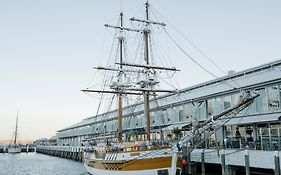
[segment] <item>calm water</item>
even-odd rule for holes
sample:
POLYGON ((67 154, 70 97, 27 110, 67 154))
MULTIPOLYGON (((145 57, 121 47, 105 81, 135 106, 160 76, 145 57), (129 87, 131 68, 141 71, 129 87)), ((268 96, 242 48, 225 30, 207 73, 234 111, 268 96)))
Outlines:
POLYGON ((48 156, 46 155, 35 153, 28 153, 14 154, 16 155, 10 154, 4 154, 0 153, 0 175, 85 175, 87 174, 85 168, 84 168, 82 163, 60 158, 48 156))

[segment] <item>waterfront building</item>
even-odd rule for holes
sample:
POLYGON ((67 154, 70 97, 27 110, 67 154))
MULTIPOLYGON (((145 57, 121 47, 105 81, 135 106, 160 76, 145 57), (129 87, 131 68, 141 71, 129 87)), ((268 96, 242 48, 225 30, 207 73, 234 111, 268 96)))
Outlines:
MULTIPOLYGON (((182 134, 189 134, 193 124, 196 122, 202 122, 212 115, 230 107, 239 99, 241 89, 248 91, 255 91, 261 95, 252 105, 239 113, 236 117, 229 120, 222 129, 218 130, 216 134, 216 140, 212 137, 207 139, 202 143, 201 148, 211 148, 216 145, 223 146, 227 148, 241 148, 248 147, 252 149, 263 150, 281 150, 281 109, 280 105, 281 97, 281 60, 279 60, 236 73, 231 71, 229 75, 213 80, 180 90, 178 94, 170 94, 156 97, 150 101, 151 111, 151 140, 155 142, 161 142, 168 141, 173 138, 172 130, 175 128, 181 129, 182 134)), ((116 139, 117 125, 117 109, 100 115, 87 118, 71 126, 65 128, 58 131, 57 136, 59 145, 82 146, 90 143, 93 144, 103 139, 116 139)), ((139 140, 146 140, 145 129, 146 125, 143 108, 143 102, 136 105, 127 106, 123 108, 123 136, 124 140, 138 139, 139 140)))

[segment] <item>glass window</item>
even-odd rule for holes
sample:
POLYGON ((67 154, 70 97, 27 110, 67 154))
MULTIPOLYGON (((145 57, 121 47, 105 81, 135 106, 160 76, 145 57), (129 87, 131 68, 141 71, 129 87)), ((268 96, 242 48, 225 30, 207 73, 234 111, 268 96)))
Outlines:
POLYGON ((159 113, 160 112, 155 111, 151 112, 151 115, 155 117, 153 118, 152 123, 153 125, 157 125, 158 126, 162 124, 161 121, 161 119, 159 115, 159 113))
POLYGON ((168 110, 168 117, 169 117, 171 122, 174 123, 176 123, 178 121, 178 117, 177 108, 175 107, 170 107, 172 108, 168 108, 167 112, 168 110))
POLYGON ((132 117, 131 121, 132 125, 131 123, 131 128, 138 128, 143 126, 144 125, 143 121, 147 122, 146 121, 146 118, 141 118, 145 116, 143 115, 139 115, 136 117, 132 117))
POLYGON ((208 110, 208 116, 210 116, 214 114, 213 105, 214 107, 214 99, 209 99, 208 102, 208 107, 207 112, 208 110))
POLYGON ((187 108, 190 120, 190 121, 194 121, 195 118, 196 120, 196 111, 195 104, 196 103, 192 102, 187 104, 187 108))
POLYGON ((230 137, 230 138, 234 137, 235 131, 236 130, 231 128, 234 127, 233 125, 231 126, 226 126, 226 137, 230 137))
POLYGON ((256 91, 259 95, 260 93, 260 95, 255 101, 256 112, 263 112, 267 111, 267 106, 266 93, 265 88, 260 88, 262 89, 256 89, 256 91))
POLYGON ((261 128, 261 135, 264 136, 269 136, 269 133, 268 128, 261 128))
POLYGON ((254 102, 254 103, 250 104, 247 108, 245 108, 243 112, 245 112, 243 113, 247 115, 248 114, 252 114, 256 112, 260 112, 256 110, 257 106, 257 105, 255 102, 257 102, 257 101, 254 102))
POLYGON ((151 126, 155 126, 156 124, 156 120, 155 113, 151 113, 150 118, 150 122, 151 126))
POLYGON ((281 84, 279 84, 279 99, 281 102, 281 84))
POLYGON ((157 119, 158 117, 157 121, 159 125, 161 125, 165 124, 165 118, 163 110, 159 111, 157 111, 157 119))
POLYGON ((189 121, 189 115, 188 108, 188 104, 184 104, 183 107, 183 116, 184 116, 183 120, 185 121, 189 121))
POLYGON ((268 86, 267 89, 267 95, 268 105, 268 109, 271 111, 278 110, 280 107, 280 91, 278 85, 271 85, 273 86, 268 86))
POLYGON ((138 121, 137 116, 130 116, 132 117, 128 117, 127 120, 128 125, 127 129, 131 129, 136 128, 136 127, 138 123, 138 121))
POLYGON ((278 136, 278 129, 276 128, 272 128, 270 129, 271 137, 278 136))
POLYGON ((170 121, 167 111, 167 109, 163 109, 162 111, 162 115, 161 113, 164 123, 164 124, 168 124, 170 121))
POLYGON ((221 97, 217 97, 219 98, 216 98, 208 100, 208 115, 210 116, 218 113, 224 110, 224 102, 221 97))
POLYGON ((183 110, 179 110, 179 122, 183 122, 184 115, 183 110))
POLYGON ((245 138, 244 137, 246 136, 246 127, 244 126, 239 126, 239 130, 241 137, 245 138))
POLYGON ((239 97, 239 93, 234 93, 236 94, 232 94, 231 97, 231 104, 235 105, 236 104, 237 104, 240 98, 239 97))
MULTIPOLYGON (((231 95, 231 103, 232 105, 236 105, 238 103, 240 99, 239 95, 241 94, 239 93, 235 93, 231 95)), ((239 116, 243 115, 244 111, 243 110, 241 111, 237 114, 238 116, 241 115, 239 116)))
POLYGON ((206 116, 206 102, 204 101, 199 101, 196 103, 197 107, 197 118, 200 120, 208 118, 206 116))
POLYGON ((140 123, 137 125, 140 127, 146 127, 146 116, 145 118, 144 114, 142 114, 137 117, 138 122, 136 123, 140 123))
POLYGON ((122 118, 122 125, 124 129, 127 129, 128 128, 127 119, 128 118, 122 118))
POLYGON ((224 101, 223 104, 224 102, 223 106, 224 104, 224 109, 227 109, 231 107, 231 96, 225 96, 226 97, 223 97, 224 101))

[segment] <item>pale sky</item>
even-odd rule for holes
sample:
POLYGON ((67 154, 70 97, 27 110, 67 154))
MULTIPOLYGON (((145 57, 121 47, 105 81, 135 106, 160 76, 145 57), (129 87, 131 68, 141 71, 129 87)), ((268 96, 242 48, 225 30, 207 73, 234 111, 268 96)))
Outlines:
MULTIPOLYGON (((19 123, 19 139, 33 139, 53 136, 58 130, 78 122, 84 118, 89 117, 95 114, 98 100, 82 93, 80 90, 95 84, 96 75, 92 67, 97 65, 106 53, 102 53, 103 47, 109 48, 111 43, 101 44, 108 41, 106 35, 111 33, 104 29, 104 23, 114 23, 121 9, 121 0, 0 0, 0 115, 0 139, 11 139, 15 124, 17 110, 20 110, 19 123)), ((239 71, 276 60, 281 58, 281 0, 192 0, 152 0, 152 7, 181 32, 225 71, 232 70, 239 71)), ((178 54, 179 50, 174 47, 170 51, 176 66, 182 70, 177 76, 179 80, 180 87, 183 88, 213 79, 210 75, 203 71, 182 54, 178 54)), ((202 56, 175 32, 171 32, 179 39, 179 43, 198 61, 218 76, 223 75, 202 56)), ((139 10, 145 0, 123 0, 123 9, 129 9, 128 13, 135 15, 133 9, 139 10)))

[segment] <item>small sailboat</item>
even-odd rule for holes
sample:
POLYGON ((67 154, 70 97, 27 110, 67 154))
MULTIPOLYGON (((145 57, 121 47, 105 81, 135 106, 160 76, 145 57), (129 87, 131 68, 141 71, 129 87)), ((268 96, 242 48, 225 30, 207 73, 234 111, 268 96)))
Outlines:
POLYGON ((21 153, 21 146, 17 143, 18 129, 18 120, 19 112, 17 112, 16 123, 16 127, 15 129, 13 141, 11 145, 9 145, 8 149, 8 153, 12 153, 13 154, 17 153, 21 153))
POLYGON ((120 13, 120 24, 117 26, 105 25, 105 27, 111 28, 119 30, 118 45, 119 52, 118 57, 118 68, 110 67, 97 67, 94 69, 106 71, 117 72, 117 81, 109 85, 110 90, 99 90, 91 89, 81 90, 84 92, 90 92, 106 94, 116 94, 117 98, 118 114, 117 131, 114 133, 116 137, 110 141, 105 140, 94 145, 86 150, 84 165, 89 174, 96 175, 179 175, 185 172, 184 168, 187 157, 187 152, 190 153, 202 140, 202 134, 206 132, 213 133, 222 125, 213 126, 215 122, 223 123, 229 119, 231 114, 234 114, 250 105, 258 95, 247 92, 242 96, 237 104, 223 111, 208 118, 205 122, 197 124, 189 135, 183 137, 175 143, 167 145, 153 145, 151 139, 151 118, 150 97, 158 93, 177 93, 177 90, 166 90, 158 89, 158 84, 157 73, 163 71, 170 71, 175 72, 180 71, 173 67, 169 67, 157 66, 151 63, 150 55, 151 47, 150 38, 151 32, 150 27, 153 25, 163 27, 167 24, 156 21, 152 21, 149 17, 149 9, 150 5, 147 0, 145 4, 145 19, 130 18, 131 22, 138 22, 142 24, 143 28, 139 29, 132 29, 123 26, 123 12, 120 13), (145 133, 145 139, 143 143, 131 142, 125 142, 123 136, 122 120, 124 117, 122 111, 122 99, 128 95, 132 95, 142 96, 143 102, 143 117, 146 122, 145 133), (136 32, 141 33, 144 44, 142 50, 143 64, 128 63, 123 59, 124 53, 124 32, 136 32), (133 85, 123 82, 129 74, 141 74, 141 79, 136 81, 133 85), (183 147, 188 147, 185 154, 183 152, 183 147))

